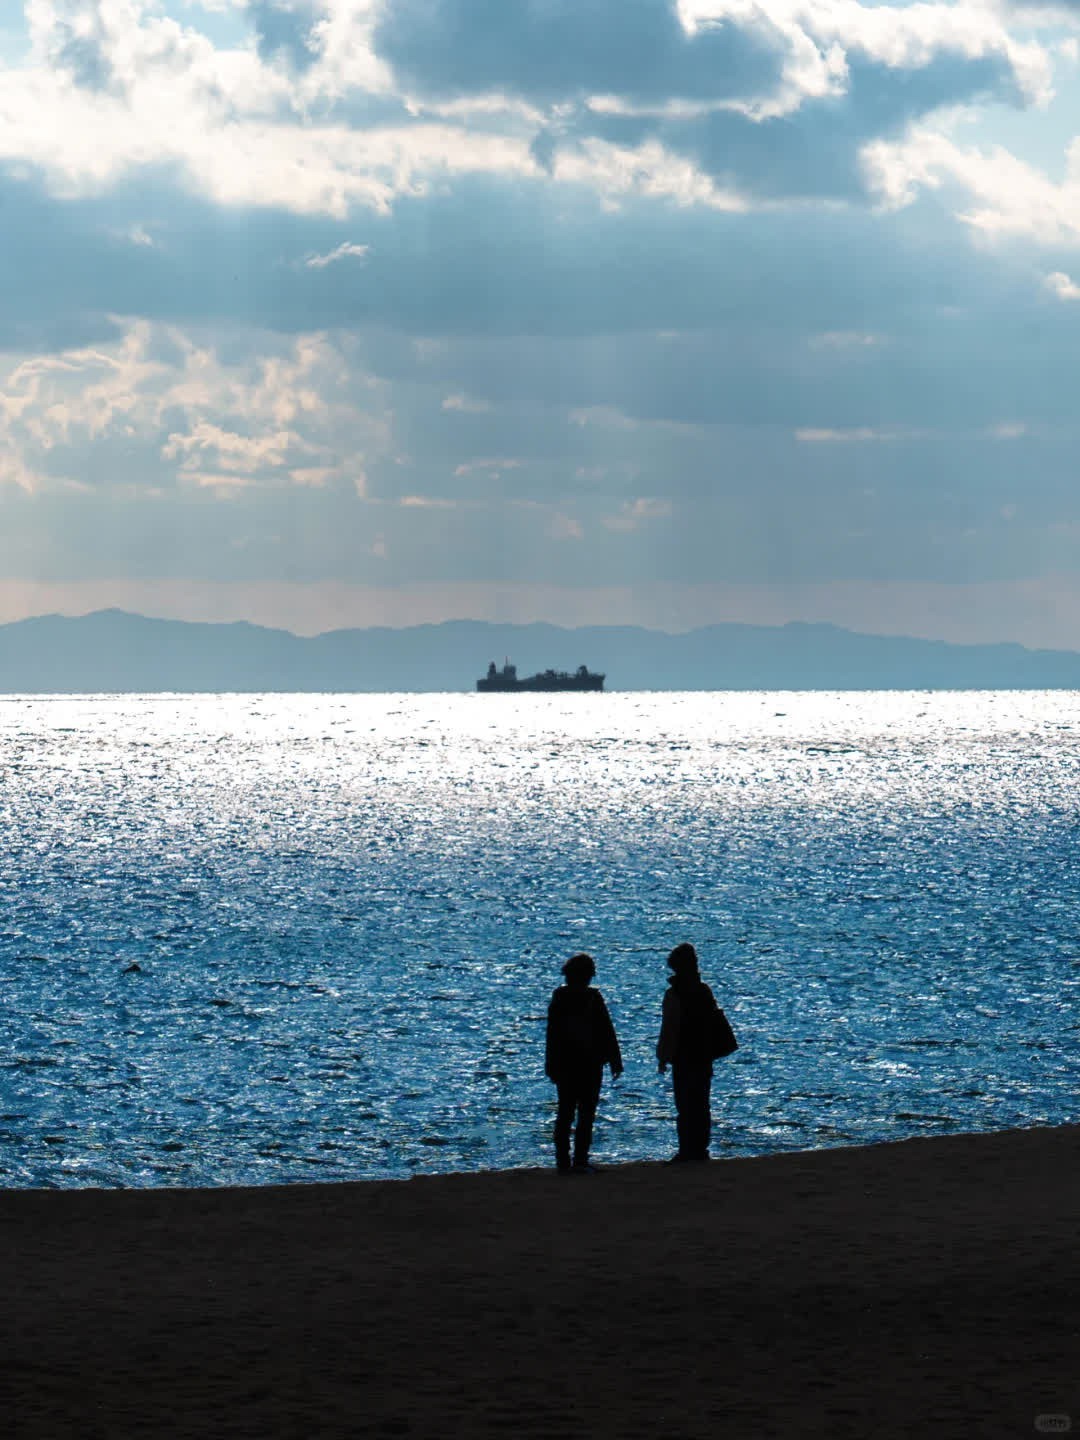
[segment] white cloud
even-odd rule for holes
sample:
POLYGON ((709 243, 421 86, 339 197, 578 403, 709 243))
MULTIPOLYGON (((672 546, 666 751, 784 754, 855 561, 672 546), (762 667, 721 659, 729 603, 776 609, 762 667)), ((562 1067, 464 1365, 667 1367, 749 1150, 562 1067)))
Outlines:
POLYGON ((397 503, 403 508, 418 509, 451 509, 456 508, 459 502, 447 498, 418 495, 405 495, 400 497, 397 503))
POLYGON ((1080 246, 1080 140, 1073 140, 1066 149, 1066 177, 1059 183, 999 145, 984 148, 962 146, 940 130, 928 125, 915 127, 899 142, 877 141, 865 148, 863 158, 869 182, 887 205, 899 207, 913 202, 920 189, 941 190, 947 185, 955 193, 956 216, 985 238, 1021 237, 1045 246, 1080 246))
POLYGON ((461 478, 476 472, 491 472, 496 478, 502 471, 521 469, 523 462, 518 458, 481 458, 459 464, 453 471, 455 478, 461 478))
POLYGON ((163 459, 179 459, 181 472, 200 472, 209 456, 226 472, 251 476, 260 471, 285 466, 291 451, 310 449, 295 432, 287 431, 251 436, 224 429, 205 420, 199 420, 187 434, 174 433, 169 435, 161 451, 163 459))
POLYGON ((857 350, 878 347, 886 343, 884 337, 871 333, 855 331, 829 331, 812 336, 809 342, 812 348, 843 351, 848 350, 857 350))
POLYGON ((155 13, 149 0, 87 0, 73 9, 55 0, 33 0, 29 7, 33 43, 30 63, 4 72, 0 100, 0 159, 40 167, 58 193, 95 194, 143 169, 175 165, 191 187, 220 204, 276 207, 303 214, 346 215, 353 205, 385 211, 397 194, 417 194, 430 179, 449 173, 532 174, 536 168, 525 136, 472 131, 462 125, 419 123, 361 125, 310 116, 314 104, 323 116, 356 85, 375 95, 386 90, 386 75, 361 42, 370 30, 370 6, 337 0, 316 27, 322 60, 299 78, 261 60, 252 42, 243 48, 217 49, 201 32, 155 13), (94 80, 72 67, 77 53, 94 80))
POLYGON ((443 399, 441 407, 443 411, 454 411, 471 414, 479 414, 491 412, 492 406, 488 401, 470 396, 461 391, 447 396, 443 399))
POLYGON ((574 147, 557 150, 552 167, 556 180, 590 186, 613 202, 633 194, 670 200, 683 207, 699 205, 709 209, 738 213, 751 208, 748 199, 730 188, 719 185, 690 161, 668 150, 656 140, 649 140, 636 147, 619 146, 599 139, 585 139, 574 147))
MULTIPOLYGON (((28 489, 58 488, 81 478, 79 469, 97 447, 121 441, 142 451, 139 485, 145 490, 171 479, 211 488, 250 482, 322 488, 337 478, 364 492, 364 459, 387 453, 392 446, 389 421, 378 384, 354 368, 337 346, 320 334, 301 336, 286 344, 264 337, 279 353, 249 349, 247 356, 228 360, 175 327, 154 326, 144 321, 117 321, 122 334, 113 345, 71 350, 10 363, 7 373, 0 367, 0 479, 28 489)), ((131 461, 113 484, 129 484, 131 461)))
POLYGON ((845 428, 841 429, 804 427, 795 430, 795 439, 801 443, 816 444, 889 441, 899 438, 898 432, 865 427, 845 428))
POLYGON ((1052 92, 1052 62, 1047 48, 1035 40, 1014 34, 1005 8, 959 0, 955 5, 922 0, 918 3, 869 5, 856 0, 681 0, 680 11, 691 24, 719 19, 761 30, 767 27, 782 38, 787 50, 777 91, 746 108, 762 117, 792 114, 807 102, 846 93, 849 79, 849 61, 859 59, 897 70, 914 71, 927 68, 942 56, 969 61, 996 60, 1013 76, 1017 87, 1030 103, 1046 103, 1052 92))
POLYGON ((1074 301, 1080 299, 1080 287, 1065 272, 1058 271, 1045 275, 1044 286, 1063 301, 1074 301))
POLYGON ((331 252, 321 255, 313 255, 304 262, 307 268, 322 269, 330 265, 347 258, 366 259, 371 250, 369 245, 350 242, 344 242, 331 252))
POLYGON ((323 489, 339 472, 335 467, 329 466, 292 467, 289 471, 289 477, 296 485, 317 489, 323 489))

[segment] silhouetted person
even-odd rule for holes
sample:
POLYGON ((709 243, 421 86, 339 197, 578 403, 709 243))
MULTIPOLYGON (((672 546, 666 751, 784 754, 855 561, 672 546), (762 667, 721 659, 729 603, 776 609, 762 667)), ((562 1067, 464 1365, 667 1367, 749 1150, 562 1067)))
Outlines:
POLYGON ((546 1040, 545 1073, 557 1086, 558 1104, 554 1135, 557 1169, 562 1173, 592 1171, 588 1158, 604 1063, 610 1064, 613 1079, 620 1075, 623 1068, 618 1040, 602 994, 589 985, 596 972, 593 958, 584 953, 572 956, 561 968, 566 982, 554 991, 548 1010, 546 1040), (572 1163, 570 1145, 572 1128, 574 1142, 572 1163))
POLYGON ((708 1161, 711 1124, 710 1093, 713 1070, 713 1021, 718 1009, 712 991, 700 978, 696 951, 690 943, 682 943, 670 952, 667 962, 673 973, 663 1000, 661 1029, 657 1047, 658 1070, 663 1074, 671 1064, 674 1098, 677 1115, 678 1150, 669 1163, 708 1161))

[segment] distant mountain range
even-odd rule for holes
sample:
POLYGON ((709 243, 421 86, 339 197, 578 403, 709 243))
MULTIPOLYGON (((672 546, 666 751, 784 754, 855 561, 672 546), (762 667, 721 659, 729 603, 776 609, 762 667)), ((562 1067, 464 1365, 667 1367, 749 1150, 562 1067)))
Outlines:
POLYGON ((462 620, 400 629, 378 628, 339 630, 308 638, 246 623, 206 624, 153 619, 110 609, 74 619, 53 615, 0 625, 0 693, 292 691, 470 691, 491 660, 513 659, 522 675, 546 668, 571 669, 583 664, 606 673, 608 690, 1080 688, 1080 652, 1030 650, 1015 644, 956 645, 917 639, 866 635, 824 624, 792 623, 777 627, 721 624, 674 635, 635 627, 561 628, 546 624, 508 625, 462 620))

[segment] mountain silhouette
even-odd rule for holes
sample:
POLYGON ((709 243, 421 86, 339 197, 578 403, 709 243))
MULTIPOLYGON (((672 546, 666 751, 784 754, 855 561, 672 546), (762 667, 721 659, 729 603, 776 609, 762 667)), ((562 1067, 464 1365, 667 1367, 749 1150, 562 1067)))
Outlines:
POLYGON ((675 635, 636 627, 600 626, 570 629, 545 624, 507 625, 465 620, 395 629, 382 627, 338 630, 308 638, 247 623, 210 624, 153 619, 116 610, 106 610, 75 618, 47 615, 0 626, 0 693, 471 691, 491 660, 513 659, 522 675, 546 668, 573 669, 582 664, 606 673, 608 690, 1080 688, 1080 652, 1028 649, 1016 644, 959 645, 911 638, 866 635, 825 624, 790 623, 782 626, 714 625, 675 635))

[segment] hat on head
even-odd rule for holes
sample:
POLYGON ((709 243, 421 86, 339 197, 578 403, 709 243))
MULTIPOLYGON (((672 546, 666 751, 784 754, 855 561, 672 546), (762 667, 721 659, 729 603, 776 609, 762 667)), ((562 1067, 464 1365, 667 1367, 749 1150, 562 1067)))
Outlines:
POLYGON ((689 972, 696 972, 698 968, 698 958, 694 946, 687 941, 676 946, 669 954, 667 961, 668 966, 677 974, 689 972))
POLYGON ((579 978, 590 979, 596 974, 595 964, 591 956, 585 953, 578 953, 569 958, 562 967, 562 973, 569 979, 579 978))

